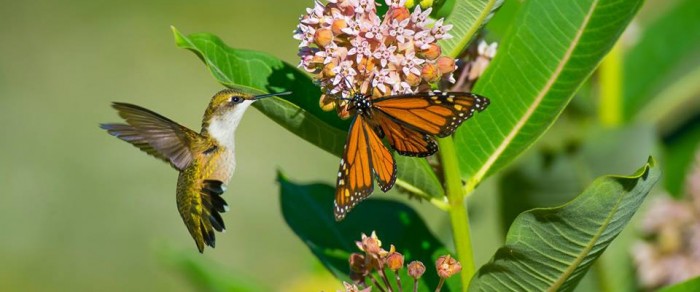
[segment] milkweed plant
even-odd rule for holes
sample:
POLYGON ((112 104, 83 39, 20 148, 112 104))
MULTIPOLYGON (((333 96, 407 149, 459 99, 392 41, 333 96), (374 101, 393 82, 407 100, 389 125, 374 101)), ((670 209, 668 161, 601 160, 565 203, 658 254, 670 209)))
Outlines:
MULTIPOLYGON (((700 288, 698 262, 697 165, 690 168, 698 144, 688 142, 699 127, 692 128, 692 119, 676 121, 684 106, 666 106, 692 100, 694 94, 677 89, 698 84, 669 74, 695 76, 690 66, 678 66, 693 49, 667 44, 670 37, 679 42, 690 42, 674 33, 688 28, 680 20, 693 18, 686 12, 699 7, 693 0, 682 0, 652 20, 635 18, 643 0, 520 1, 486 0, 420 1, 390 0, 311 0, 294 27, 281 27, 297 41, 297 59, 286 62, 264 52, 232 48, 214 35, 203 33, 186 35, 173 28, 176 44, 197 54, 221 84, 260 93, 290 91, 294 94, 257 101, 253 106, 296 136, 341 159, 340 171, 319 178, 323 183, 304 183, 293 180, 294 169, 278 170, 280 208, 286 224, 339 282, 323 291, 570 291, 580 286, 593 291, 622 291, 656 289, 688 280, 680 286, 700 288), (665 43, 676 55, 657 61, 649 55, 665 43), (347 208, 339 209, 339 201, 351 200, 347 208), (640 221, 633 214, 649 209, 640 221), (674 31, 660 38, 660 28, 674 31), (641 206, 650 192, 656 198, 641 206), (665 183, 652 189, 663 174, 665 183), (695 169, 684 183, 687 169, 695 169)), ((650 9, 660 4, 649 0, 650 9)))

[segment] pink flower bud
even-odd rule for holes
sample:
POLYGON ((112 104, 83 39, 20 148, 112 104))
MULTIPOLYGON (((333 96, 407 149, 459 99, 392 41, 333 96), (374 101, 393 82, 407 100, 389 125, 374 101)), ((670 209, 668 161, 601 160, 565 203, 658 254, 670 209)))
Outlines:
POLYGON ((385 15, 386 20, 385 21, 389 24, 392 20, 396 20, 400 22, 410 17, 411 15, 410 11, 405 7, 391 7, 387 12, 385 15))
POLYGON ((414 87, 420 84, 421 80, 421 76, 416 75, 412 73, 409 73, 409 74, 405 76, 404 81, 408 83, 410 86, 414 87))
POLYGON ((419 55, 429 60, 434 60, 438 58, 440 56, 441 52, 441 47, 436 44, 430 44, 428 48, 419 52, 419 55))
POLYGON ((338 35, 343 34, 342 29, 347 28, 347 23, 344 19, 340 18, 342 19, 337 19, 333 21, 331 28, 333 34, 337 36, 338 35))
POLYGON ((449 57, 446 56, 442 56, 438 58, 436 63, 439 71, 442 75, 447 74, 454 72, 456 70, 455 61, 455 60, 449 57))
POLYGON ((410 263, 409 263, 407 267, 409 276, 410 276, 415 279, 419 279, 424 273, 426 271, 426 267, 425 266, 422 262, 418 261, 414 261, 410 263))
POLYGON ((440 75, 436 66, 432 64, 428 63, 425 63, 421 71, 421 76, 425 81, 429 83, 433 83, 439 80, 440 76, 440 75))
POLYGON ((393 252, 388 255, 386 259, 386 263, 389 269, 395 272, 403 267, 404 262, 404 258, 403 255, 397 252, 393 252))
POLYGON ((317 45, 321 47, 325 47, 326 45, 330 44, 333 39, 333 34, 330 29, 324 28, 323 28, 316 30, 316 31, 314 35, 314 41, 317 45))

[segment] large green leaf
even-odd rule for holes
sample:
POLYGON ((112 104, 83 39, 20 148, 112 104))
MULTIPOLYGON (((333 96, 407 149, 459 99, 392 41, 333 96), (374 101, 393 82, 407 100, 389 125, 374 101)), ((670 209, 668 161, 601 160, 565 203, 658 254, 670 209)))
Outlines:
POLYGON ((454 25, 450 33, 454 38, 440 41, 440 44, 445 55, 455 58, 464 50, 480 28, 484 26, 490 19, 498 8, 503 4, 503 0, 456 0, 451 9, 450 14, 446 17, 445 22, 454 25))
POLYGON ((415 260, 421 260, 428 268, 421 282, 423 288, 436 287, 439 280, 432 266, 437 257, 449 253, 442 243, 434 237, 418 214, 407 205, 394 201, 371 199, 359 204, 342 222, 336 222, 332 214, 334 187, 323 184, 312 184, 304 185, 296 184, 279 174, 281 208, 283 216, 290 227, 319 259, 330 272, 340 279, 347 279, 349 273, 348 258, 351 253, 359 251, 354 242, 359 240, 362 233, 369 235, 374 230, 387 249, 389 244, 394 244, 399 252, 406 256, 406 263, 415 260))
POLYGON ((471 282, 470 291, 503 291, 512 290, 535 291, 572 291, 592 264, 623 229, 636 211, 660 176, 660 172, 651 158, 648 163, 631 176, 607 176, 596 179, 582 194, 572 201, 560 207, 535 209, 523 213, 516 218, 508 233, 505 245, 497 251, 490 263, 482 267, 471 282))
MULTIPOLYGON (((318 88, 307 75, 296 68, 272 56, 262 52, 230 48, 214 35, 203 33, 186 36, 173 28, 176 44, 197 54, 218 81, 228 87, 247 88, 252 91, 292 91, 293 95, 265 99, 253 104, 256 108, 276 122, 305 140, 337 156, 341 155, 349 125, 347 121, 340 120, 334 112, 322 112, 318 103, 320 92, 318 88)), ((442 185, 432 172, 426 160, 417 158, 397 158, 398 178, 397 184, 424 197, 440 198, 445 194, 442 185)))
MULTIPOLYGON (((700 26, 697 21, 700 17, 700 1, 694 0, 681 0, 672 8, 643 30, 640 40, 627 54, 624 61, 624 81, 623 85, 624 93, 624 113, 627 118, 633 118, 639 114, 644 112, 647 116, 636 117, 641 120, 648 120, 649 113, 666 112, 668 107, 683 102, 675 100, 676 96, 671 95, 665 96, 658 95, 669 83, 673 83, 682 74, 700 66, 700 26)), ((688 102, 697 96, 689 95, 688 102)), ((698 84, 699 80, 695 80, 694 84, 698 84)))
POLYGON ((641 5, 642 0, 598 0, 550 1, 528 1, 519 9, 517 17, 512 23, 512 29, 506 34, 492 63, 473 90, 490 98, 492 102, 488 109, 463 125, 457 130, 455 138, 462 174, 473 185, 510 162, 527 148, 548 129, 570 100, 574 93, 596 67, 612 46, 641 5))
MULTIPOLYGON (((655 131, 652 127, 641 125, 631 125, 616 129, 594 127, 584 130, 580 127, 569 127, 558 122, 543 138, 541 142, 555 138, 562 139, 562 135, 553 133, 566 131, 582 133, 581 144, 574 144, 570 141, 567 146, 560 149, 550 149, 538 143, 537 152, 532 151, 520 159, 515 167, 511 167, 499 178, 502 221, 505 233, 513 221, 520 213, 533 208, 558 206, 570 200, 596 177, 608 173, 624 173, 633 171, 643 159, 655 150, 657 143, 655 131)), ((622 232, 602 257, 604 261, 598 260, 599 268, 615 272, 615 277, 606 277, 608 285, 615 291, 627 291, 634 287, 634 277, 629 249, 632 240, 638 238, 631 232, 622 232)), ((595 273, 600 283, 601 273, 595 273)))

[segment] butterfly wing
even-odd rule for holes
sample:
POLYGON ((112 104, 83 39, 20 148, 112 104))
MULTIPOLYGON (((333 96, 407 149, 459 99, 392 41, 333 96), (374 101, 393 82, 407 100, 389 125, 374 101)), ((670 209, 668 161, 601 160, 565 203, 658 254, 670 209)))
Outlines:
POLYGON ((341 160, 338 175, 334 210, 336 221, 342 220, 351 209, 361 201, 367 198, 373 192, 373 174, 375 175, 382 190, 386 191, 392 187, 396 178, 396 166, 393 158, 370 125, 362 116, 357 116, 351 124, 343 154, 341 160))
POLYGON ((147 109, 131 104, 114 102, 113 106, 118 112, 121 117, 126 121, 126 124, 102 124, 101 128, 107 130, 108 133, 134 145, 143 151, 170 164, 178 170, 183 170, 193 160, 193 154, 186 145, 196 145, 202 143, 196 143, 191 140, 200 138, 199 134, 165 117, 147 109))
POLYGON ((391 119, 402 126, 410 128, 421 133, 443 137, 453 134, 460 124, 471 117, 475 111, 483 111, 490 103, 487 98, 472 93, 464 92, 449 92, 431 91, 411 94, 389 96, 378 98, 373 101, 373 107, 385 114, 391 119))
POLYGON ((435 140, 429 135, 404 126, 379 111, 375 112, 375 113, 375 118, 382 130, 382 132, 386 137, 392 148, 396 150, 399 154, 407 156, 424 157, 434 154, 439 149, 435 140))

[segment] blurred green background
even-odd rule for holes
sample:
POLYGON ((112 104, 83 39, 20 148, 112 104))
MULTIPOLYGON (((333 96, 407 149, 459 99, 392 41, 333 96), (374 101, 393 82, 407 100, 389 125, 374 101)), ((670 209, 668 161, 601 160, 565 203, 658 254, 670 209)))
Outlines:
MULTIPOLYGON (((237 279, 260 289, 283 291, 333 291, 343 286, 328 273, 287 226, 279 210, 276 170, 281 169, 294 181, 334 183, 339 159, 294 136, 254 109, 248 111, 236 134, 238 167, 224 197, 232 209, 223 216, 227 226, 226 233, 217 234, 217 247, 199 254, 175 207, 176 170, 98 129, 99 123, 121 121, 109 103, 119 101, 141 105, 198 131, 203 113, 212 95, 222 89, 193 53, 175 47, 170 28, 171 24, 184 33, 212 32, 232 46, 267 52, 295 65, 298 41, 292 38, 292 31, 311 0, 280 1, 75 1, 1 1, 0 18, 0 140, 0 287, 1 291, 189 291, 203 288, 184 275, 196 276, 201 265, 225 279, 237 279)), ((410 202, 429 222, 436 234, 450 234, 445 215, 428 205, 410 202)), ((486 249, 479 263, 487 261, 497 243, 483 239, 475 245, 486 249)), ((483 196, 487 204, 494 204, 492 196, 483 196)), ((393 193, 381 197, 406 199, 393 193)))
MULTIPOLYGON (((0 146, 0 291, 144 291, 188 291, 199 288, 181 271, 191 263, 200 264, 225 279, 240 279, 259 289, 283 291, 332 291, 341 288, 286 225, 279 210, 276 170, 280 169, 297 182, 321 181, 333 185, 339 160, 288 132, 255 110, 249 110, 237 133, 238 167, 225 196, 232 210, 224 215, 228 232, 217 235, 217 247, 199 255, 175 208, 176 172, 169 166, 108 135, 98 128, 99 123, 121 121, 109 105, 113 101, 134 102, 199 131, 202 115, 211 96, 222 88, 192 53, 175 47, 169 26, 174 25, 183 33, 212 32, 231 46, 267 52, 295 65, 297 41, 292 38, 292 31, 311 0, 277 1, 133 1, 0 1, 0 146)), ((500 244, 501 237, 495 192, 495 180, 484 181, 470 204, 473 228, 477 267, 486 262, 500 244)), ((433 230, 449 246, 451 242, 445 215, 428 205, 411 201, 433 230)), ((665 1, 649 1, 639 18, 654 18, 654 8, 665 1)), ((378 195, 383 198, 397 198, 407 203, 405 196, 378 195)))
POLYGON ((290 134, 255 110, 250 110, 237 132, 238 169, 225 196, 232 210, 224 215, 228 231, 217 235, 217 247, 199 255, 176 210, 174 193, 177 173, 167 165, 104 133, 97 125, 101 122, 115 122, 120 120, 109 104, 113 101, 131 102, 149 108, 198 131, 203 113, 212 95, 222 88, 192 53, 175 47, 170 28, 172 24, 185 33, 205 31, 215 33, 234 46, 268 52, 295 64, 297 40, 292 39, 292 29, 310 1, 289 1, 281 8, 277 1, 4 1, 0 6, 0 127, 1 138, 0 165, 0 260, 0 290, 29 291, 35 290, 78 291, 98 290, 141 291, 189 291, 194 287, 169 261, 173 256, 183 254, 217 267, 223 275, 248 278, 265 284, 267 288, 281 290, 307 277, 323 277, 310 253, 286 226, 279 211, 275 172, 277 168, 288 170, 292 178, 304 181, 319 179, 331 183, 337 170, 337 159, 290 134))

